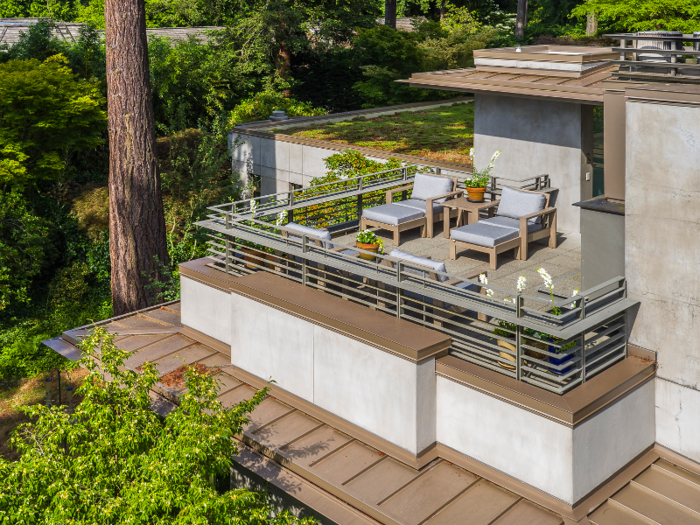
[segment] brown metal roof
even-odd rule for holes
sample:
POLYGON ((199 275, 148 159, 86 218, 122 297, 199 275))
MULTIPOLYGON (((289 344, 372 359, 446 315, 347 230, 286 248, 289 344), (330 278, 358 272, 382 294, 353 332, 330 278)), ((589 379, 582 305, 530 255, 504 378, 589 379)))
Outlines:
POLYGON ((700 524, 700 475, 683 468, 664 459, 658 459, 588 517, 592 525, 644 525, 655 524, 696 525, 700 524))
POLYGON ((473 68, 417 73, 413 74, 410 79, 401 81, 416 87, 469 92, 486 92, 551 98, 602 105, 603 101, 603 81, 609 79, 617 66, 611 64, 588 75, 577 78, 571 78, 552 75, 542 72, 524 70, 522 73, 486 71, 473 68))
MULTIPOLYGON (((443 525, 459 523, 505 525, 555 525, 573 522, 452 462, 440 456, 418 470, 384 453, 376 448, 270 395, 251 415, 250 422, 244 429, 237 462, 268 480, 306 505, 340 524, 443 525)), ((162 378, 185 362, 220 368, 215 376, 221 384, 220 399, 226 408, 252 396, 257 389, 246 382, 247 375, 231 364, 226 345, 208 339, 181 325, 179 301, 99 323, 118 335, 117 346, 134 352, 126 364, 134 370, 147 360, 155 362, 162 378)), ((589 515, 590 523, 597 525, 624 524, 700 524, 700 475, 685 468, 690 462, 675 464, 650 453, 653 463, 639 474, 589 515)), ((163 415, 173 408, 183 390, 182 385, 157 383, 154 394, 154 409, 163 415)), ((86 329, 75 329, 50 342, 54 350, 75 352, 75 345, 86 329)))

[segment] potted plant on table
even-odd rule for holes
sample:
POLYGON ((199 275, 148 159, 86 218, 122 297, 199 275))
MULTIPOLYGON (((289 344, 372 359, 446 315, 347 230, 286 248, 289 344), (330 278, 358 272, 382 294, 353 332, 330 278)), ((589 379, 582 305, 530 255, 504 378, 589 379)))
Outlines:
MULTIPOLYGON (((375 253, 384 253, 383 248, 383 240, 370 230, 366 229, 358 233, 356 239, 356 246, 362 250, 363 250, 375 253)), ((359 257, 365 260, 374 261, 375 257, 365 253, 360 252, 359 257)))
POLYGON ((493 155, 489 164, 484 170, 477 170, 474 166, 474 148, 470 148, 470 156, 472 160, 472 176, 464 182, 467 192, 469 201, 474 202, 484 202, 484 195, 491 178, 491 172, 497 159, 501 152, 500 150, 496 151, 493 155))

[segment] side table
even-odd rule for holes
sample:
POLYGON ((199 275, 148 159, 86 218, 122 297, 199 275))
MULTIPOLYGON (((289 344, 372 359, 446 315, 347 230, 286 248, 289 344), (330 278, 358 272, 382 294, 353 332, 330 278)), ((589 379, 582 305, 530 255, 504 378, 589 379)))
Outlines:
MULTIPOLYGON (((457 222, 456 227, 463 226, 466 215, 466 224, 471 224, 479 221, 479 212, 483 209, 488 208, 488 212, 489 218, 494 216, 494 209, 493 207, 494 201, 490 201, 478 203, 469 201, 466 197, 448 200, 440 204, 445 208, 458 210, 457 222)), ((450 212, 443 212, 444 220, 444 229, 443 234, 445 238, 450 238, 450 212)))

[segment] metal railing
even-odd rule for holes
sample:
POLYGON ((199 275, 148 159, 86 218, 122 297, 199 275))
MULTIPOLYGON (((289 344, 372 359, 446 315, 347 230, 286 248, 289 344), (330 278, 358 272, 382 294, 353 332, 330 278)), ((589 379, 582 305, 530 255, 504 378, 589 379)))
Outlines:
POLYGON ((283 209, 295 217, 310 217, 305 207, 325 205, 355 198, 354 212, 338 206, 335 220, 343 221, 350 215, 358 213, 357 200, 378 191, 399 187, 413 178, 409 168, 385 172, 370 180, 365 176, 347 179, 343 193, 327 187, 301 196, 287 192, 267 198, 268 202, 257 205, 253 215, 249 201, 212 207, 209 219, 197 224, 211 230, 209 245, 211 265, 231 275, 241 276, 258 271, 265 271, 399 318, 445 333, 453 339, 450 354, 517 379, 557 393, 568 391, 627 355, 627 311, 636 303, 626 297, 626 283, 622 276, 573 297, 551 300, 541 294, 528 295, 492 286, 488 292, 479 282, 444 273, 386 255, 376 254, 304 234, 277 222, 283 209))
POLYGON ((700 75, 700 65, 697 61, 700 57, 700 32, 687 35, 671 35, 669 31, 667 34, 644 34, 630 33, 604 35, 620 42, 619 47, 613 47, 612 50, 620 52, 620 59, 611 62, 620 65, 619 70, 613 75, 622 79, 627 78, 631 79, 658 76, 679 78, 668 80, 681 81, 690 79, 696 81, 700 75), (651 44, 665 43, 669 49, 664 49, 644 46, 645 41, 651 44), (691 43, 694 49, 685 49, 685 42, 691 43), (626 45, 631 42, 631 48, 626 45))

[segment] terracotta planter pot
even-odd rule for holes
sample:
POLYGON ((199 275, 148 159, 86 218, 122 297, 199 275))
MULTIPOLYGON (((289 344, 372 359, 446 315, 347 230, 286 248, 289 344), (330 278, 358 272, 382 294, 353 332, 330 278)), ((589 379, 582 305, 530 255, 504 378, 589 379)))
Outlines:
MULTIPOLYGON (((547 362, 549 357, 545 354, 537 352, 533 350, 526 349, 525 354, 536 359, 547 362)), ((531 340, 527 340, 529 341, 524 344, 534 347, 539 348, 546 351, 548 347, 546 343, 535 342, 531 340)))
POLYGON ((252 248, 246 247, 242 247, 241 251, 249 255, 244 255, 244 260, 247 264, 246 263, 246 267, 252 269, 257 269, 263 265, 262 259, 267 259, 267 254, 258 250, 252 248))
MULTIPOLYGON (((356 241, 356 246, 361 249, 375 253, 378 253, 379 248, 380 244, 364 244, 356 241)), ((373 261, 377 258, 368 254, 363 253, 359 253, 359 257, 365 260, 373 261)))
MULTIPOLYGON (((514 355, 509 354, 508 352, 500 351, 499 354, 500 357, 513 363, 513 366, 499 361, 498 364, 504 368, 511 370, 515 370, 516 366, 515 365, 516 360, 514 355)), ((516 350, 515 344, 510 343, 506 341, 501 340, 497 340, 497 345, 503 348, 505 348, 511 351, 515 354, 516 350)))
POLYGON ((468 195, 468 200, 472 202, 484 202, 484 195, 487 187, 477 188, 472 188, 468 187, 466 188, 468 195))

